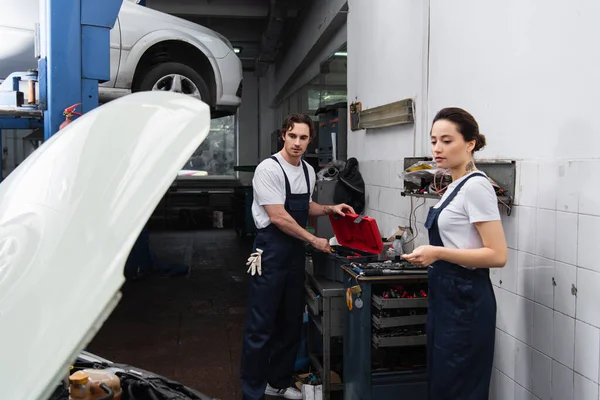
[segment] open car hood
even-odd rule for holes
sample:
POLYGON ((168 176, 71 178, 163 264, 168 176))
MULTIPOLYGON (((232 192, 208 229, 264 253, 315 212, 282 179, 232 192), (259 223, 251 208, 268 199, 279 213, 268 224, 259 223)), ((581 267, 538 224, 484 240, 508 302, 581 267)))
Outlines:
POLYGON ((124 281, 124 264, 135 241, 162 197, 182 167, 208 134, 210 125, 210 110, 203 102, 181 94, 154 91, 136 93, 110 102, 80 117, 41 146, 0 184, 0 398, 14 400, 47 399, 60 380, 68 374, 71 363, 94 336, 118 302, 120 288, 124 281))

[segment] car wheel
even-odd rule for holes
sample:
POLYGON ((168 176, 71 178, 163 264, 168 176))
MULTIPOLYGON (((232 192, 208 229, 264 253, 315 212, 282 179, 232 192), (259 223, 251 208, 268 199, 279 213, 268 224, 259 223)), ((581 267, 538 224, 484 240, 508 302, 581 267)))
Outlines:
POLYGON ((141 81, 139 88, 140 91, 150 91, 154 90, 169 91, 185 94, 199 99, 208 104, 210 103, 210 93, 207 85, 201 76, 193 69, 183 64, 174 62, 169 62, 156 65, 147 72, 141 81))

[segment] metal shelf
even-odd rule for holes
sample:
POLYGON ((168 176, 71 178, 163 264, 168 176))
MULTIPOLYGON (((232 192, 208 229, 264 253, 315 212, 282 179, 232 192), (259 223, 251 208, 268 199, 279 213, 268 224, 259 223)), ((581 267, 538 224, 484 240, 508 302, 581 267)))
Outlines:
POLYGON ((43 111, 33 108, 4 107, 0 107, 0 116, 17 117, 26 118, 30 118, 43 119, 43 111))
MULTIPOLYGON (((423 198, 430 199, 434 199, 438 200, 441 199, 442 195, 433 194, 429 193, 414 193, 403 191, 400 196, 411 197, 423 198)), ((504 203, 509 206, 512 204, 512 197, 506 196, 497 196, 499 203, 501 202, 504 203)))

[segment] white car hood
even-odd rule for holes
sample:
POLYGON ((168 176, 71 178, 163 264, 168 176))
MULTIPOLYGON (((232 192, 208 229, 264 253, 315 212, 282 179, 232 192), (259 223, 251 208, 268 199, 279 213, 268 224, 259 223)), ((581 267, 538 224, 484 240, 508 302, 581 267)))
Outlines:
POLYGON ((93 337, 118 302, 125 261, 140 232, 180 169, 207 136, 210 124, 210 109, 202 102, 181 94, 154 91, 136 93, 106 104, 80 117, 41 146, 0 184, 0 398, 15 400, 47 399, 61 379, 68 374, 70 364, 93 337))

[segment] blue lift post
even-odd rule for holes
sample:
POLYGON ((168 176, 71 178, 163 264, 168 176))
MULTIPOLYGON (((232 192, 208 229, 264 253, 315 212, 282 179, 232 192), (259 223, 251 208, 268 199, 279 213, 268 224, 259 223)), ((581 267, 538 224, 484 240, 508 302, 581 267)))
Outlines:
MULTIPOLYGON (((110 31, 114 26, 123 0, 81 0, 70 2, 68 8, 63 0, 40 0, 46 2, 45 30, 46 36, 46 60, 40 60, 39 67, 40 83, 46 81, 47 95, 40 94, 40 101, 46 100, 46 110, 44 114, 44 138, 48 139, 57 132, 60 125, 64 119, 63 113, 64 109, 80 102, 82 114, 98 106, 98 83, 110 80, 110 31)), ((40 84, 40 91, 44 90, 40 84)))
MULTIPOLYGON (((110 31, 116 22, 123 0, 80 0, 67 2, 63 0, 40 0, 40 8, 41 12, 40 21, 42 56, 38 63, 37 79, 39 91, 39 107, 14 107, 3 109, 0 115, 0 129, 31 129, 44 126, 44 140, 48 139, 57 132, 60 125, 64 120, 64 109, 80 102, 82 114, 98 106, 98 83, 110 80, 110 31)), ((12 90, 19 91, 17 80, 12 90)), ((0 161, 0 182, 2 179, 2 165, 0 161)), ((0 136, 0 151, 3 149, 0 136)), ((31 74, 23 71, 22 76, 31 74)))

